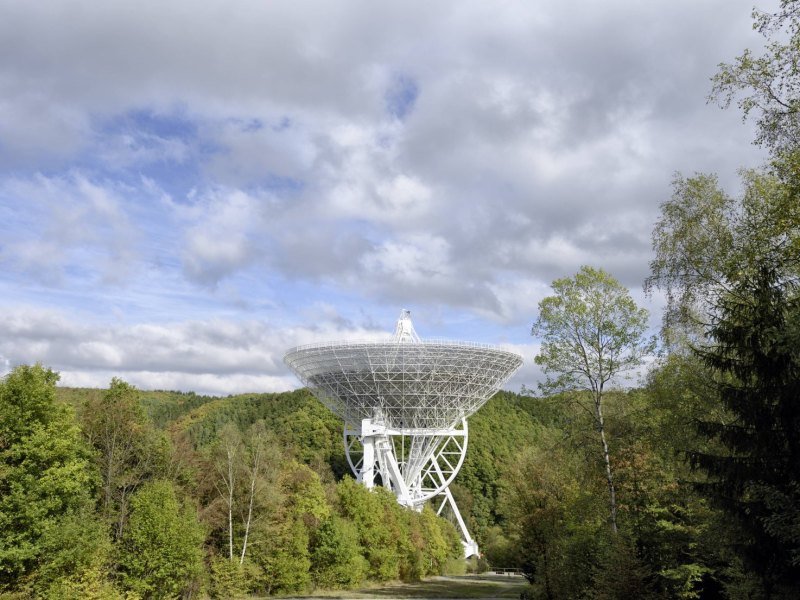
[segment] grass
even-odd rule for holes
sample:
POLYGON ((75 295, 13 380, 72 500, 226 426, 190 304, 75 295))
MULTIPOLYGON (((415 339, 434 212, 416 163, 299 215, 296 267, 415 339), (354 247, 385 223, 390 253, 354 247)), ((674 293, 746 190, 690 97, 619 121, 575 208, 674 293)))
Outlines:
POLYGON ((519 598, 521 592, 525 589, 526 583, 522 577, 494 576, 467 576, 435 577, 423 581, 410 583, 396 582, 356 590, 340 591, 319 591, 315 593, 287 597, 289 598, 372 599, 494 599, 519 598))

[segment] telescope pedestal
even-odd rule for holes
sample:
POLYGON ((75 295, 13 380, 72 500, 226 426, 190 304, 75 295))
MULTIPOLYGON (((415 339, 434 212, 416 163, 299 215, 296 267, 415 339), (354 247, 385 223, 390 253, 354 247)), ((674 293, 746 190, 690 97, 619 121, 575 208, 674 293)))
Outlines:
POLYGON ((479 554, 477 544, 470 534, 448 487, 462 466, 466 452, 468 439, 468 429, 466 419, 462 418, 459 426, 443 429, 419 429, 409 428, 397 429, 384 426, 379 419, 363 419, 355 426, 345 422, 344 435, 345 452, 352 471, 358 481, 368 488, 376 486, 376 477, 380 477, 381 484, 395 494, 400 504, 418 511, 422 510, 425 502, 435 497, 444 498, 436 511, 440 516, 447 504, 455 518, 461 534, 466 557, 479 554))

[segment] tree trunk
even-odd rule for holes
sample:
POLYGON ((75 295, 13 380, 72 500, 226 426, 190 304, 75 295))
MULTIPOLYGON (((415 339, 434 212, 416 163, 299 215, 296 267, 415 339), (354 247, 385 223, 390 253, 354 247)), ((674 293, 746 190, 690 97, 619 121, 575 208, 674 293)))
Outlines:
POLYGON ((229 450, 228 455, 228 490, 229 494, 228 498, 229 544, 229 559, 233 562, 233 521, 232 517, 233 511, 234 476, 233 469, 233 461, 234 459, 229 450))
POLYGON ((115 528, 115 540, 118 541, 122 539, 127 518, 128 492, 128 486, 123 486, 120 492, 119 507, 119 511, 115 528))
POLYGON ((240 560, 240 565, 243 564, 246 552, 252 516, 253 507, 255 492, 256 482, 258 475, 260 459, 260 452, 257 448, 253 460, 253 464, 251 476, 250 496, 249 501, 248 514, 246 522, 241 555, 240 560))
POLYGON ((548 559, 548 551, 545 547, 543 554, 543 559, 545 586, 545 596, 548 600, 552 600, 556 597, 553 594, 550 578, 548 559))
POLYGON ((601 393, 595 395, 595 407, 597 426, 602 444, 603 456, 605 466, 607 483, 609 491, 610 521, 611 528, 614 533, 617 533, 617 510, 615 490, 609 452, 604 429, 604 422, 601 403, 602 399, 601 393))
POLYGON ((107 459, 104 487, 104 514, 107 520, 111 520, 111 516, 113 504, 113 488, 114 472, 112 464, 113 464, 113 449, 107 459))

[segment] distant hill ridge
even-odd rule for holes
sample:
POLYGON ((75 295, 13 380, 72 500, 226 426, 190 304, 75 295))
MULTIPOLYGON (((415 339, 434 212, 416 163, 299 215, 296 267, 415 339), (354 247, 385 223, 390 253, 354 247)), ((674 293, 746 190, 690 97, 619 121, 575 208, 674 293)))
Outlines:
MULTIPOLYGON (((225 396, 206 396, 189 392, 139 390, 139 396, 143 407, 157 428, 169 431, 171 437, 186 436, 195 448, 208 447, 227 423, 234 423, 244 432, 256 421, 262 420, 291 454, 320 471, 328 471, 331 477, 338 480, 350 473, 343 449, 341 420, 314 398, 306 388, 278 393, 250 393, 225 396)), ((535 443, 542 426, 552 419, 547 404, 534 397, 501 391, 469 419, 469 446, 464 464, 452 488, 459 500, 465 504, 465 518, 482 534, 503 520, 497 508, 501 478, 511 467, 520 449, 535 443)), ((80 411, 87 400, 105 393, 103 389, 58 387, 58 397, 80 411)))

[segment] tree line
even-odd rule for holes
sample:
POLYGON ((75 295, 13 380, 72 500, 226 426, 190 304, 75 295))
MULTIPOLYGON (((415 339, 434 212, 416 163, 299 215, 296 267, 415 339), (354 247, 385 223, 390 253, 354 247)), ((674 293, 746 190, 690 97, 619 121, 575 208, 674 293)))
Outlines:
MULTIPOLYGON (((420 513, 403 509, 386 489, 370 492, 350 478, 335 478, 327 462, 325 469, 284 441, 265 419, 254 419, 245 398, 217 399, 167 393, 172 402, 149 402, 152 414, 163 414, 164 405, 196 422, 202 420, 202 408, 217 401, 238 407, 231 412, 243 420, 227 419, 214 436, 201 445, 192 441, 193 424, 172 420, 156 428, 137 389, 116 378, 105 391, 58 390, 58 374, 40 365, 17 367, 0 382, 0 564, 0 596, 7 598, 153 598, 196 597, 228 598, 249 594, 269 594, 354 587, 365 581, 410 580, 463 568, 462 549, 456 527, 427 508, 420 513)), ((269 413, 298 404, 298 394, 289 394, 285 404, 278 395, 261 397, 261 402, 276 400, 269 413)))

